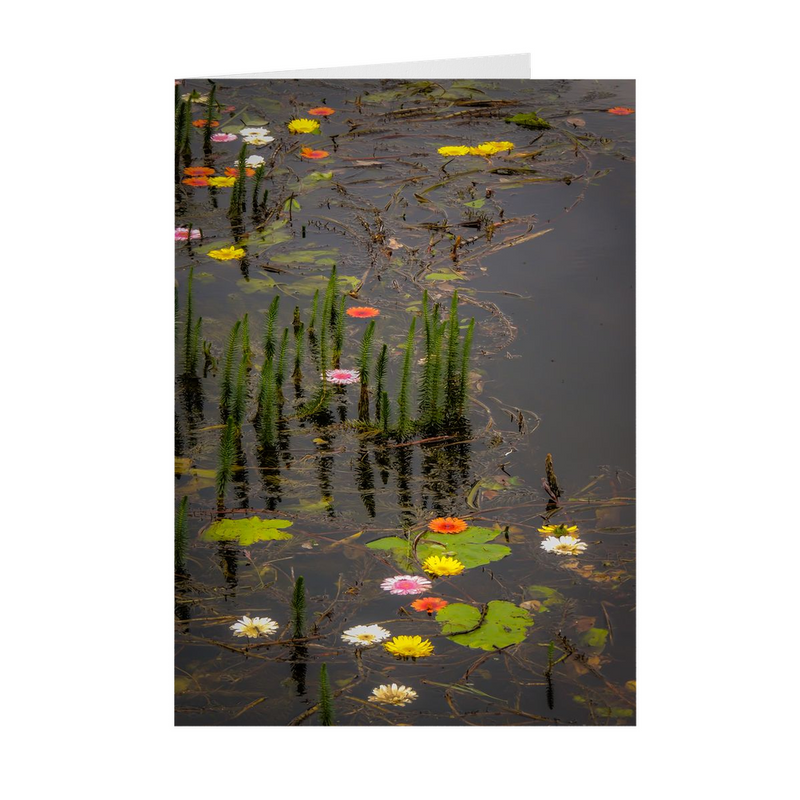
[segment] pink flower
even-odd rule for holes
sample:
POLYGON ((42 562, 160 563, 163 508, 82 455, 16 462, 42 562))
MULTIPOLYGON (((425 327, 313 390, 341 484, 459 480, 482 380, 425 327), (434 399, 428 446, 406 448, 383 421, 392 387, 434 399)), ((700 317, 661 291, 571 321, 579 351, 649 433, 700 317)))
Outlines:
POLYGON ((216 133, 211 135, 211 140, 215 142, 229 142, 234 141, 238 138, 235 134, 223 133, 216 133))
POLYGON ((404 575, 400 575, 384 580, 380 587, 394 595, 412 595, 421 594, 427 591, 431 586, 431 581, 424 577, 404 575))
POLYGON ((337 369, 332 370, 327 370, 325 374, 329 382, 334 384, 345 385, 356 383, 359 379, 360 375, 359 370, 337 369))
MULTIPOLYGON (((175 241, 186 241, 189 237, 189 230, 185 227, 180 227, 175 229, 175 241)), ((191 239, 200 239, 202 235, 200 229, 191 229, 191 239)))

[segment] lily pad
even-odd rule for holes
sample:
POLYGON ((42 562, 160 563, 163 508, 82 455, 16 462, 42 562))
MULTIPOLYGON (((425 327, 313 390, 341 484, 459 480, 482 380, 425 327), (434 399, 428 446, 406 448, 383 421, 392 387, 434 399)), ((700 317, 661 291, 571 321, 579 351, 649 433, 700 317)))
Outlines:
POLYGON ((279 530, 293 525, 292 521, 276 519, 263 519, 255 516, 249 518, 232 520, 228 519, 218 520, 203 530, 201 538, 206 541, 236 541, 242 545, 250 545, 258 541, 285 540, 293 538, 292 534, 279 530))
POLYGON ((285 253, 274 256, 270 260, 275 263, 282 264, 315 264, 325 266, 334 266, 337 260, 331 256, 338 256, 338 250, 334 249, 328 250, 301 250, 290 253, 285 253))
MULTIPOLYGON (((504 545, 488 543, 501 534, 500 530, 477 527, 469 527, 465 531, 455 534, 442 534, 431 531, 424 534, 417 545, 417 557, 422 561, 432 555, 447 555, 456 558, 468 569, 500 560, 511 553, 511 549, 504 545)), ((396 563, 403 569, 413 569, 415 565, 411 554, 409 540, 393 536, 376 540, 367 544, 369 548, 390 552, 396 563)))
MULTIPOLYGON (((314 292, 318 289, 322 295, 327 287, 329 277, 319 275, 317 276, 309 276, 298 281, 288 286, 286 290, 293 294, 298 294, 306 296, 313 296, 314 292)), ((359 284, 359 279, 353 276, 349 276, 337 275, 337 283, 340 291, 349 291, 355 289, 359 284)))
POLYGON ((514 115, 505 119, 505 123, 512 123, 527 129, 547 129, 551 127, 549 122, 540 117, 535 113, 522 113, 514 115))
POLYGON ((481 620, 481 610, 473 606, 460 603, 452 603, 437 613, 436 620, 442 624, 442 634, 449 637, 451 641, 472 648, 492 650, 521 642, 526 638, 528 628, 534 624, 534 620, 528 612, 507 601, 492 601, 488 604, 485 616, 481 620))
POLYGON ((262 279, 257 279, 253 278, 247 279, 241 279, 236 283, 244 293, 250 294, 260 292, 272 292, 277 283, 274 279, 269 277, 262 279))
POLYGON ((592 650, 596 653, 600 653, 604 650, 609 632, 607 629, 593 627, 579 635, 580 642, 587 648, 592 650))

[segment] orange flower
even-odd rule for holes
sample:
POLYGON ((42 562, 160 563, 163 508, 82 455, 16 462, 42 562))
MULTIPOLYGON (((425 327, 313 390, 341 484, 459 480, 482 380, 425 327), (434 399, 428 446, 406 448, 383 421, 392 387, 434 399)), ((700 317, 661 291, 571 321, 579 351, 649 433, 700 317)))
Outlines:
POLYGON ((207 177, 191 177, 189 178, 183 179, 182 183, 195 187, 205 187, 209 185, 207 177))
MULTIPOLYGON (((230 177, 238 177, 238 168, 234 167, 229 167, 225 169, 225 176, 230 177)), ((255 170, 248 167, 245 168, 245 173, 247 177, 251 177, 255 175, 255 170)))
POLYGON ((441 610, 449 603, 441 598, 431 597, 416 600, 410 605, 416 610, 422 612, 427 612, 429 616, 435 611, 441 610))
POLYGON ((617 115, 627 115, 635 113, 634 109, 623 107, 614 107, 607 110, 609 113, 617 115))
POLYGON ((428 523, 428 527, 434 532, 447 534, 458 533, 466 530, 468 526, 466 522, 460 518, 450 517, 444 518, 437 518, 428 523))
MULTIPOLYGON (((192 122, 192 125, 199 128, 204 128, 208 123, 208 119, 197 119, 192 122)), ((210 126, 210 127, 214 128, 219 126, 219 122, 215 120, 212 120, 210 126)))
POLYGON ((315 108, 309 109, 308 113, 315 116, 328 116, 336 112, 335 110, 328 107, 319 107, 315 108))
POLYGON ((207 176, 212 175, 216 172, 214 169, 206 167, 189 167, 184 169, 184 174, 194 177, 207 176))
POLYGON ((300 153, 301 157, 312 159, 320 159, 325 158, 329 156, 329 152, 322 150, 315 150, 309 147, 303 147, 300 153))
POLYGON ((346 310, 347 315, 356 318, 368 318, 377 316, 380 313, 378 309, 370 307, 353 307, 346 310))

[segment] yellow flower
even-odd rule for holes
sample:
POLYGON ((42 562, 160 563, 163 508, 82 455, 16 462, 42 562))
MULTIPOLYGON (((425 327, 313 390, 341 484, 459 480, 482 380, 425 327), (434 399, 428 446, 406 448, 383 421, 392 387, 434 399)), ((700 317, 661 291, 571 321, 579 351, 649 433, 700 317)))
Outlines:
POLYGON ((235 185, 236 179, 235 177, 225 177, 220 176, 214 177, 208 179, 209 185, 217 187, 231 187, 235 185))
POLYGON ((212 250, 207 254, 211 257, 220 260, 224 260, 241 259, 245 254, 244 249, 231 246, 226 248, 222 248, 218 250, 212 250))
POLYGON ((290 132, 294 134, 307 133, 316 133, 319 129, 319 121, 305 118, 306 119, 294 119, 288 123, 288 128, 290 132))
POLYGON ((422 565, 424 570, 428 573, 437 576, 448 576, 461 574, 465 568, 464 564, 454 558, 447 556, 430 556, 424 560, 422 565))
POLYGON ((472 155, 490 156, 505 150, 509 150, 514 149, 515 145, 513 143, 506 141, 492 141, 482 143, 475 147, 470 148, 468 152, 472 155))
POLYGON ((545 534, 558 536, 571 535, 578 531, 578 525, 569 526, 548 524, 538 529, 538 532, 545 534))
POLYGON ((469 146, 445 146, 438 148, 437 152, 441 155, 446 156, 463 156, 469 154, 470 150, 469 146))
POLYGON ((414 658, 427 657, 433 653, 433 645, 428 639, 424 640, 419 636, 396 636, 390 641, 384 644, 384 648, 390 653, 399 658, 414 658))

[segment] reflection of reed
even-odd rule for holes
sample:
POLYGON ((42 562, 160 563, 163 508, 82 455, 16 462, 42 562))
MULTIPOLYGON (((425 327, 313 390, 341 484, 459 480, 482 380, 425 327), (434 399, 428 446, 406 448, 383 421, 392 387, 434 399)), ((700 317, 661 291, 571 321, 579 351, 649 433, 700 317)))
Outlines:
POLYGON ((373 519, 376 515, 376 509, 374 493, 375 490, 373 470, 369 459, 369 451, 363 442, 359 445, 358 456, 355 460, 356 485, 361 495, 362 502, 369 516, 373 519))
POLYGON ((400 447, 395 449, 395 466, 397 478, 398 505, 403 509, 400 514, 401 527, 408 528, 414 524, 417 515, 412 511, 413 503, 411 484, 413 456, 411 447, 400 447))
POLYGON ((237 567, 238 565, 238 549, 229 542, 219 542, 217 548, 217 553, 219 560, 219 565, 226 583, 232 595, 235 595, 235 591, 238 585, 237 567))

